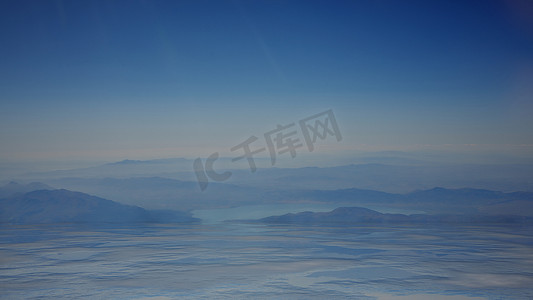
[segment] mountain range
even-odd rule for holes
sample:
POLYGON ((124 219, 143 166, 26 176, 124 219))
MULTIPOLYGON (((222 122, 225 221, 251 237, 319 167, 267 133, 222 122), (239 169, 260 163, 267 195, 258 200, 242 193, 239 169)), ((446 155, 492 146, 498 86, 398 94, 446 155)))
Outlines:
POLYGON ((0 199, 0 223, 21 224, 64 223, 176 223, 186 223, 199 221, 186 213, 168 210, 162 211, 151 211, 135 206, 121 204, 113 201, 81 193, 62 189, 60 190, 38 190, 22 194, 18 193, 6 198, 0 199))
POLYGON ((40 182, 33 182, 26 184, 22 184, 17 182, 11 181, 0 188, 0 198, 4 198, 10 196, 18 194, 22 194, 37 190, 50 190, 54 188, 40 182))
POLYGON ((320 220, 329 222, 336 218, 340 221, 349 219, 354 215, 384 222, 392 221, 429 222, 436 220, 446 222, 475 219, 479 222, 493 220, 510 216, 533 217, 533 193, 525 192, 516 192, 508 193, 477 189, 454 189, 436 188, 404 194, 395 194, 369 190, 355 189, 325 190, 266 190, 222 184, 216 184, 210 193, 193 193, 194 183, 156 177, 152 178, 109 179, 72 179, 80 187, 92 187, 97 192, 110 193, 117 197, 109 197, 115 200, 121 195, 124 199, 135 194, 152 199, 155 194, 165 195, 171 191, 175 193, 173 206, 168 205, 162 209, 148 209, 119 200, 121 203, 109 200, 99 195, 93 196, 86 193, 54 188, 38 182, 26 184, 11 182, 0 188, 0 223, 62 223, 67 222, 96 223, 194 222, 199 220, 192 217, 191 210, 227 207, 243 207, 260 204, 277 204, 281 207, 288 204, 325 204, 340 208, 329 213, 305 213, 272 218, 267 220, 320 220), (368 208, 409 210, 421 212, 411 215, 383 214, 368 208), (341 207, 360 207, 360 210, 346 210, 341 207))
POLYGON ((341 207, 329 212, 311 212, 291 213, 279 216, 274 216, 263 218, 257 221, 264 223, 285 224, 366 224, 374 225, 375 224, 510 224, 529 225, 533 224, 533 217, 529 217, 512 215, 498 215, 494 216, 480 215, 457 214, 453 215, 438 215, 416 214, 411 215, 382 213, 365 208, 357 207, 341 207))
MULTIPOLYGON (((330 190, 356 188, 403 194, 418 190, 426 190, 438 186, 452 189, 471 188, 496 190, 508 192, 517 191, 526 191, 533 192, 533 164, 493 163, 488 162, 476 164, 454 163, 426 160, 417 160, 412 157, 404 157, 400 154, 396 153, 387 156, 353 160, 351 164, 343 164, 335 166, 311 167, 288 167, 303 157, 278 162, 275 166, 271 166, 269 159, 257 158, 258 171, 252 174, 244 159, 234 163, 231 158, 223 157, 217 160, 216 171, 232 171, 232 177, 222 183, 247 187, 273 189, 307 189, 330 190), (355 165, 353 161, 359 161, 355 165)), ((46 183, 68 178, 84 178, 101 179, 106 178, 159 177, 194 182, 196 178, 193 169, 193 160, 182 158, 169 158, 171 159, 139 160, 126 160, 83 168, 27 173, 14 175, 6 171, 2 179, 7 180, 36 181, 46 183)), ((310 160, 307 165, 313 165, 314 161, 310 160)))
POLYGON ((303 203, 325 203, 335 207, 350 206, 392 208, 414 210, 424 213, 437 214, 473 213, 480 214, 500 214, 533 215, 533 192, 505 192, 468 188, 452 189, 440 187, 404 193, 391 193, 373 190, 354 188, 329 190, 311 189, 297 189, 260 187, 212 182, 204 192, 200 191, 196 182, 157 177, 135 177, 133 178, 68 178, 46 181, 51 186, 78 191, 127 204, 140 206, 149 209, 170 209, 182 211, 236 207, 245 205, 303 203))

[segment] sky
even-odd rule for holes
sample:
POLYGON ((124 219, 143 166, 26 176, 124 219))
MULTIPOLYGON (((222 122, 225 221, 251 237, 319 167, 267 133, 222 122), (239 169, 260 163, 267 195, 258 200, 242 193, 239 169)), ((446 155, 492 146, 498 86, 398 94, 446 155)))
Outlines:
POLYGON ((331 137, 326 138, 315 152, 336 155, 348 155, 357 151, 458 151, 533 157, 533 2, 529 1, 240 1, 60 1, 4 1, 0 1, 0 162, 31 162, 35 161, 151 159, 173 157, 206 157, 215 151, 228 155, 230 148, 253 136, 261 137, 279 124, 286 125, 330 109, 334 112, 343 138, 340 142, 331 137))

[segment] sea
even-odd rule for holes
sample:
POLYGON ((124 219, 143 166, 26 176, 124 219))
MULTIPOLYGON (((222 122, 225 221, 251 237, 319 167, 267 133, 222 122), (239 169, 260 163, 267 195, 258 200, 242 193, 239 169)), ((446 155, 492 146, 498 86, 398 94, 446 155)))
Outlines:
POLYGON ((74 224, 22 225, 0 225, 0 299, 287 299, 533 299, 533 228, 517 226, 464 226, 456 225, 376 226, 363 224, 338 226, 314 225, 277 225, 246 222, 212 222, 193 224, 92 225, 74 224))

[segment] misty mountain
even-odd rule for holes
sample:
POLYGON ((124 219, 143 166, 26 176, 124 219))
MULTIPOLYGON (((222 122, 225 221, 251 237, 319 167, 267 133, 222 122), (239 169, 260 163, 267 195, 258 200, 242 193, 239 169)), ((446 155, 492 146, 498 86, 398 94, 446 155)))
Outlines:
POLYGON ((518 216, 512 215, 497 215, 493 216, 481 215, 435 215, 415 214, 411 215, 397 214, 385 214, 369 209, 358 207, 341 207, 329 212, 310 212, 292 213, 279 216, 271 216, 257 221, 265 223, 296 224, 490 224, 494 223, 501 224, 533 224, 533 217, 518 216))
POLYGON ((18 194, 22 194, 37 190, 52 190, 53 188, 43 183, 37 182, 33 182, 26 184, 22 184, 17 182, 11 181, 5 185, 0 187, 0 198, 2 198, 18 194))
POLYGON ((508 193, 479 189, 463 188, 465 189, 449 189, 437 187, 432 189, 417 191, 406 194, 393 194, 368 190, 352 189, 348 189, 329 191, 303 191, 307 199, 316 201, 325 202, 334 200, 339 203, 361 206, 376 206, 400 208, 417 210, 434 214, 512 214, 528 216, 533 216, 533 193, 527 192, 516 192, 508 193))
MULTIPOLYGON (((275 167, 271 167, 269 159, 257 158, 258 171, 252 174, 244 160, 233 163, 230 158, 220 158, 217 162, 217 171, 231 171, 234 175, 225 183, 241 186, 266 189, 307 189, 330 190, 354 188, 381 191, 392 193, 407 193, 416 190, 425 190, 438 186, 449 188, 467 188, 488 189, 504 191, 533 191, 533 164, 466 164, 435 162, 395 156, 371 157, 356 159, 359 163, 327 167, 285 167, 297 159, 281 161, 275 167)), ((88 178, 99 179, 106 178, 161 177, 185 181, 196 181, 192 166, 194 160, 181 158, 170 159, 142 160, 126 160, 85 168, 34 173, 28 173, 20 177, 24 181, 39 181, 44 182, 65 178, 88 178)))
POLYGON ((185 213, 172 211, 149 211, 139 207, 121 204, 113 201, 77 192, 63 190, 39 190, 20 195, 20 194, 11 197, 0 199, 0 223, 30 224, 39 223, 135 223, 158 222, 192 222, 198 220, 185 213))
POLYGON ((390 193, 379 191, 356 188, 329 190, 265 188, 210 182, 208 188, 202 193, 199 189, 197 182, 155 177, 146 178, 106 178, 102 179, 90 178, 67 178, 47 181, 51 185, 71 190, 75 190, 132 205, 136 205, 149 209, 171 209, 183 211, 188 211, 196 209, 207 209, 237 207, 246 205, 269 204, 312 203, 326 203, 335 207, 350 206, 393 208, 413 210, 433 214, 501 214, 533 215, 533 193, 527 192, 515 192, 509 193, 479 189, 464 188, 460 189, 435 188, 403 194, 390 193))
POLYGON ((71 190, 75 190, 128 204, 140 206, 149 209, 171 209, 185 211, 202 208, 217 208, 256 204, 262 201, 265 189, 238 186, 230 184, 210 182, 208 189, 201 192, 197 182, 189 181, 182 181, 173 179, 157 177, 135 177, 133 178, 67 178, 48 181, 55 186, 71 190))
MULTIPOLYGON (((189 181, 196 180, 193 170, 193 160, 184 158, 169 158, 165 159, 141 160, 132 160, 126 159, 121 161, 108 163, 89 167, 49 171, 39 172, 29 172, 18 176, 25 180, 30 180, 39 181, 42 179, 53 179, 73 177, 76 178, 99 178, 108 177, 119 178, 142 177, 164 177, 189 181)), ((233 163, 231 158, 222 157, 217 160, 217 168, 227 169, 234 168, 249 168, 244 162, 233 163)), ((271 159, 257 159, 258 166, 268 167, 271 159)))
POLYGON ((529 192, 516 192, 504 193, 504 192, 470 188, 456 189, 434 188, 433 189, 413 192, 406 195, 409 203, 412 207, 425 207, 425 210, 434 213, 468 213, 489 214, 493 215, 500 214, 507 214, 533 216, 533 193, 529 192))
POLYGON ((488 189, 506 191, 528 191, 533 192, 533 165, 525 165, 503 164, 499 165, 481 164, 444 164, 430 163, 422 165, 404 165, 372 163, 368 164, 355 164, 331 167, 281 168, 258 169, 252 176, 248 170, 236 170, 230 180, 231 184, 256 187, 286 189, 311 189, 328 190, 354 188, 381 191, 393 193, 407 193, 416 190, 425 190, 438 186, 455 189, 460 188, 467 188, 488 189))
POLYGON ((181 158, 173 159, 162 159, 139 161, 141 160, 126 160, 89 167, 41 172, 31 172, 19 177, 27 180, 50 179, 69 177, 100 178, 105 174, 106 177, 134 177, 139 176, 141 177, 159 175, 192 170, 192 160, 181 158))

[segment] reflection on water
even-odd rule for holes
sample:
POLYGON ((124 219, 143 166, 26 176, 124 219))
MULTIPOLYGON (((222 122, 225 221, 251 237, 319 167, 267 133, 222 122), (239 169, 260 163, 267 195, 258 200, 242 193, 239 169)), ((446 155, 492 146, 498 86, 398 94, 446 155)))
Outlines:
POLYGON ((5 226, 0 229, 0 297, 8 299, 77 298, 125 299, 226 298, 252 298, 316 299, 335 298, 383 299, 531 299, 533 295, 533 232, 530 227, 323 227, 315 226, 297 227, 239 224, 214 224, 210 225, 164 225, 135 227, 93 228, 78 226, 5 226))

